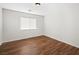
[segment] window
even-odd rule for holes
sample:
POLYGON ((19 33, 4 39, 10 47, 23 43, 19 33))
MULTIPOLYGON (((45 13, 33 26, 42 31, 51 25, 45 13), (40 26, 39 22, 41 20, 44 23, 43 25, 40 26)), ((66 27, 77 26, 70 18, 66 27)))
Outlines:
POLYGON ((36 29, 36 19, 34 18, 29 18, 21 17, 21 30, 30 29, 36 29))

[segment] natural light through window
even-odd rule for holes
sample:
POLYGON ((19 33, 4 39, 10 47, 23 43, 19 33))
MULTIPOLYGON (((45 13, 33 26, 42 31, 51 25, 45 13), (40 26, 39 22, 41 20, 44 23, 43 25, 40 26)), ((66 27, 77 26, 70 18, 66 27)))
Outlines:
POLYGON ((37 19, 33 18, 21 17, 20 22, 21 22, 20 26, 21 24, 20 28, 21 30, 30 29, 36 29, 36 20, 37 19))

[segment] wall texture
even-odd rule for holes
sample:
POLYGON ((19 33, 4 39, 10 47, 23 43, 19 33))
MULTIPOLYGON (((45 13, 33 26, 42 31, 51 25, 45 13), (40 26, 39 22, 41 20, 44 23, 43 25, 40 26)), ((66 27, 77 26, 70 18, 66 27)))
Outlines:
POLYGON ((2 42, 2 8, 0 8, 0 46, 2 42))
POLYGON ((50 36, 48 37, 56 38, 58 40, 65 42, 74 46, 79 47, 79 4, 48 4, 47 10, 45 11, 47 11, 45 15, 45 35, 50 36))
POLYGON ((20 12, 6 9, 3 9, 3 14, 4 26, 3 24, 4 30, 4 36, 3 40, 4 42, 16 40, 20 39, 27 38, 35 36, 38 36, 43 34, 43 27, 44 23, 43 25, 44 21, 43 17, 44 18, 43 16, 31 14, 25 13, 20 12), (38 19, 37 20, 37 29, 30 29, 24 30, 20 30, 20 17, 30 17, 38 19))

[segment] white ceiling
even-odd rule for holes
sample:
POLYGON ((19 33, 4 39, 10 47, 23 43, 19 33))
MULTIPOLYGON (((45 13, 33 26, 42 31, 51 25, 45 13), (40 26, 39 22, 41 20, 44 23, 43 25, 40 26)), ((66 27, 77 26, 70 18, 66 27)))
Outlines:
POLYGON ((44 15, 44 12, 46 4, 42 3, 40 6, 36 6, 35 3, 0 3, 0 7, 13 10, 24 12, 35 14, 40 15, 44 15))
POLYGON ((0 7, 13 10, 24 12, 35 14, 40 15, 45 15, 46 12, 50 12, 49 11, 54 9, 55 8, 64 7, 62 8, 68 7, 66 8, 70 7, 68 8, 73 7, 78 7, 79 9, 79 3, 41 3, 41 5, 39 6, 35 6, 35 3, 0 3, 0 7))

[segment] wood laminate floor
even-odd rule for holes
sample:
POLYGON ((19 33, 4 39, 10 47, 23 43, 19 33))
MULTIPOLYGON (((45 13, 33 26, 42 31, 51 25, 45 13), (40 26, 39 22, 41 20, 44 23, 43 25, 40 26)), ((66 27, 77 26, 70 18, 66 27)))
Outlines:
POLYGON ((56 40, 45 36, 40 36, 32 38, 31 38, 20 40, 15 41, 11 42, 3 43, 1 47, 0 45, 0 54, 3 55, 79 55, 79 48, 77 48, 62 42, 56 40))

